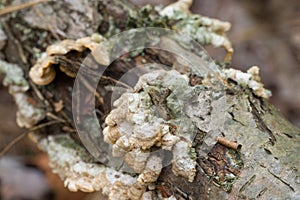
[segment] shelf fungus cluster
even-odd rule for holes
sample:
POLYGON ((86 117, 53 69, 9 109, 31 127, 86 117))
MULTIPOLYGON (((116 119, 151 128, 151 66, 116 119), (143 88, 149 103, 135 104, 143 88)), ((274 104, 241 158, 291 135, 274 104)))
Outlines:
POLYGON ((155 182, 160 174, 163 165, 162 160, 165 160, 164 155, 167 150, 173 152, 172 165, 172 170, 175 175, 179 175, 185 177, 192 183, 196 172, 196 162, 192 158, 190 154, 191 150, 191 145, 195 130, 195 127, 185 113, 184 105, 193 97, 195 88, 189 85, 189 80, 187 76, 179 74, 179 72, 172 70, 170 71, 158 70, 141 76, 134 89, 134 92, 125 92, 119 99, 114 102, 115 107, 106 118, 107 127, 103 130, 104 140, 112 145, 112 155, 116 157, 123 157, 128 166, 132 168, 138 175, 138 183, 145 184, 155 182))
MULTIPOLYGON (((88 152, 74 141, 69 135, 60 135, 50 136, 39 141, 39 146, 48 153, 49 159, 49 164, 53 169, 54 173, 58 174, 64 182, 64 184, 69 190, 74 192, 79 191, 89 192, 102 191, 103 194, 107 196, 109 200, 114 200, 118 199, 131 200, 174 199, 177 199, 172 196, 168 198, 163 198, 162 195, 154 191, 155 188, 139 183, 137 178, 125 173, 119 172, 112 168, 107 167, 94 162, 94 160, 88 152)), ((159 158, 154 156, 147 161, 153 163, 148 165, 149 167, 148 172, 151 173, 151 166, 156 166, 159 162, 159 158)))
POLYGON ((49 153, 49 164, 53 169, 64 181, 65 186, 71 191, 77 191, 92 192, 101 190, 103 194, 107 195, 109 199, 113 200, 116 199, 129 199, 136 200, 141 199, 141 196, 146 192, 146 186, 139 184, 136 178, 122 173, 110 168, 94 163, 93 159, 85 149, 77 144, 73 139, 66 135, 58 135, 54 136, 51 136, 40 141, 40 147, 49 153))
MULTIPOLYGON (((56 74, 55 70, 53 66, 60 63, 55 56, 58 55, 64 55, 72 51, 81 52, 87 49, 90 50, 93 57, 99 64, 104 65, 109 65, 109 57, 108 53, 101 43, 105 38, 98 34, 95 34, 90 37, 81 38, 76 40, 67 39, 49 46, 34 66, 30 70, 29 75, 31 79, 35 84, 40 85, 46 85, 50 83, 54 80, 56 74)), ((68 70, 68 66, 64 66, 60 65, 60 69, 67 75, 74 78, 77 74, 70 73, 70 70, 68 70)))

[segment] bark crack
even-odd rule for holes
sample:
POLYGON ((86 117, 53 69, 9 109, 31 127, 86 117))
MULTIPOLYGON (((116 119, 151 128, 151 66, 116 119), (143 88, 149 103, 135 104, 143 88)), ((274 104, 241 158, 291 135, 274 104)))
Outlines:
POLYGON ((280 181, 286 185, 294 192, 295 192, 295 189, 287 182, 277 175, 273 173, 268 169, 267 171, 273 176, 280 181))
POLYGON ((249 187, 256 178, 256 175, 254 175, 247 181, 246 181, 244 185, 239 189, 239 193, 241 193, 248 187, 249 187))
POLYGON ((276 138, 272 132, 267 126, 264 122, 264 121, 260 115, 259 111, 258 110, 255 106, 253 102, 250 100, 249 100, 251 108, 252 108, 252 111, 251 111, 254 117, 256 123, 258 127, 259 128, 263 131, 268 133, 269 137, 269 139, 272 145, 274 145, 276 141, 276 138))

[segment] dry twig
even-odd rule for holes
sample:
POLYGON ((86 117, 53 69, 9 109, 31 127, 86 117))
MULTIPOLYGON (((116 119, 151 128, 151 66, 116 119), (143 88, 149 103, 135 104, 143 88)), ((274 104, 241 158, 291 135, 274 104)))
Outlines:
POLYGON ((43 3, 50 1, 51 0, 35 0, 37 1, 28 2, 17 5, 9 6, 4 8, 0 10, 0 16, 13 12, 28 8, 34 6, 38 4, 43 3))
POLYGON ((12 147, 24 138, 31 132, 54 124, 61 123, 60 121, 49 121, 51 122, 47 122, 33 127, 26 132, 24 132, 20 135, 18 136, 14 139, 0 151, 0 158, 6 154, 12 147))

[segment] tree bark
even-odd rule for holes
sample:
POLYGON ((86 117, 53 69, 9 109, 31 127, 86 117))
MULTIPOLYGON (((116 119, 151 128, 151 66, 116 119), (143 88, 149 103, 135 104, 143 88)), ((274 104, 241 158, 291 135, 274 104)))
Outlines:
MULTIPOLYGON (((36 130, 30 136, 39 146, 49 154, 52 166, 71 190, 96 191, 101 189, 110 199, 116 198, 116 193, 124 193, 120 198, 135 199, 146 198, 145 192, 155 199, 255 199, 300 199, 300 160, 298 154, 300 150, 300 130, 291 124, 265 99, 248 86, 240 84, 238 80, 226 75, 224 67, 229 63, 218 64, 223 75, 222 84, 213 85, 221 79, 216 77, 189 76, 190 85, 197 85, 209 88, 213 94, 223 90, 226 103, 218 104, 219 99, 209 96, 206 103, 199 103, 193 107, 195 114, 205 106, 211 109, 198 119, 190 118, 197 126, 198 131, 193 141, 193 147, 195 151, 196 175, 192 182, 181 176, 175 176, 170 165, 163 168, 157 180, 152 184, 142 187, 142 192, 124 192, 132 190, 131 186, 127 189, 122 183, 118 186, 106 180, 96 188, 96 183, 91 183, 93 178, 107 177, 103 175, 91 175, 63 168, 66 161, 59 157, 63 157, 64 150, 69 149, 78 151, 79 156, 71 153, 66 155, 74 157, 74 164, 80 161, 98 167, 105 170, 111 170, 125 179, 136 178, 137 174, 121 174, 111 167, 97 161, 85 150, 76 132, 72 114, 72 99, 71 92, 74 82, 74 78, 68 76, 60 70, 59 66, 67 66, 76 74, 81 62, 90 51, 70 52, 64 55, 56 55, 56 78, 51 84, 44 86, 36 86, 28 77, 29 71, 46 47, 58 40, 69 39, 76 39, 89 36, 96 32, 100 33, 107 38, 121 31, 146 26, 152 26, 170 28, 179 24, 182 19, 165 19, 157 12, 148 8, 137 8, 126 1, 111 0, 97 1, 68 1, 64 0, 39 4, 32 8, 7 15, 1 18, 2 28, 7 36, 7 41, 0 53, 0 58, 8 63, 0 63, 0 70, 8 75, 8 70, 2 70, 1 66, 7 66, 11 63, 15 63, 22 68, 26 80, 29 84, 31 89, 25 92, 28 97, 27 103, 41 110, 40 121, 30 125, 28 130, 36 130), (218 136, 224 138, 230 143, 240 145, 238 149, 217 141, 218 136), (85 188, 70 184, 79 180, 85 180, 85 188), (53 121, 58 123, 49 125, 36 129, 37 125, 53 121), (213 129, 207 128, 203 123, 207 120, 213 125, 213 129), (214 109, 223 111, 219 113, 214 113, 214 109), (60 137, 64 144, 59 142, 60 137), (57 150, 55 145, 60 146, 57 150)), ((99 89, 99 93, 104 102, 95 104, 100 114, 98 115, 101 125, 112 109, 110 103, 111 93, 103 89, 107 86, 115 84, 114 80, 118 80, 126 72, 143 62, 148 63, 160 63, 175 68, 183 63, 178 63, 178 59, 168 52, 159 50, 147 49, 140 53, 126 55, 111 65, 105 75, 111 79, 102 80, 99 89)), ((5 84, 11 87, 19 84, 14 80, 5 84)), ((198 38, 198 43, 206 44, 198 38)), ((20 105, 18 109, 25 109, 20 105)), ((201 92, 207 92, 204 88, 201 92)))

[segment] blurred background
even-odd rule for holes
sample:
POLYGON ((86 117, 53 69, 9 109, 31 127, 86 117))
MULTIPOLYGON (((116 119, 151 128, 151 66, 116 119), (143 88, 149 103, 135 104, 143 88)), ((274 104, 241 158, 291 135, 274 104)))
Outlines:
MULTIPOLYGON (((192 6, 192 11, 199 14, 228 21, 232 24, 232 28, 227 34, 233 45, 235 51, 233 57, 232 67, 244 70, 246 70, 255 64, 260 67, 262 80, 266 88, 271 90, 273 95, 270 100, 281 112, 286 117, 295 125, 300 127, 300 0, 294 0, 285 1, 277 0, 195 0, 192 6)), ((0 199, 6 200, 11 199, 28 199, 26 200, 41 199, 105 199, 98 194, 94 197, 88 196, 82 193, 71 193, 64 189, 63 184, 56 175, 53 175, 47 163, 47 156, 40 152, 34 144, 26 138, 14 146, 6 156, 0 160, 0 199)), ((7 89, 0 84, 0 150, 8 143, 24 131, 17 127, 15 120, 16 108, 12 98, 8 94, 7 89)), ((172 0, 130 0, 137 5, 145 5, 148 3, 155 5, 166 5, 173 2, 172 0)))

